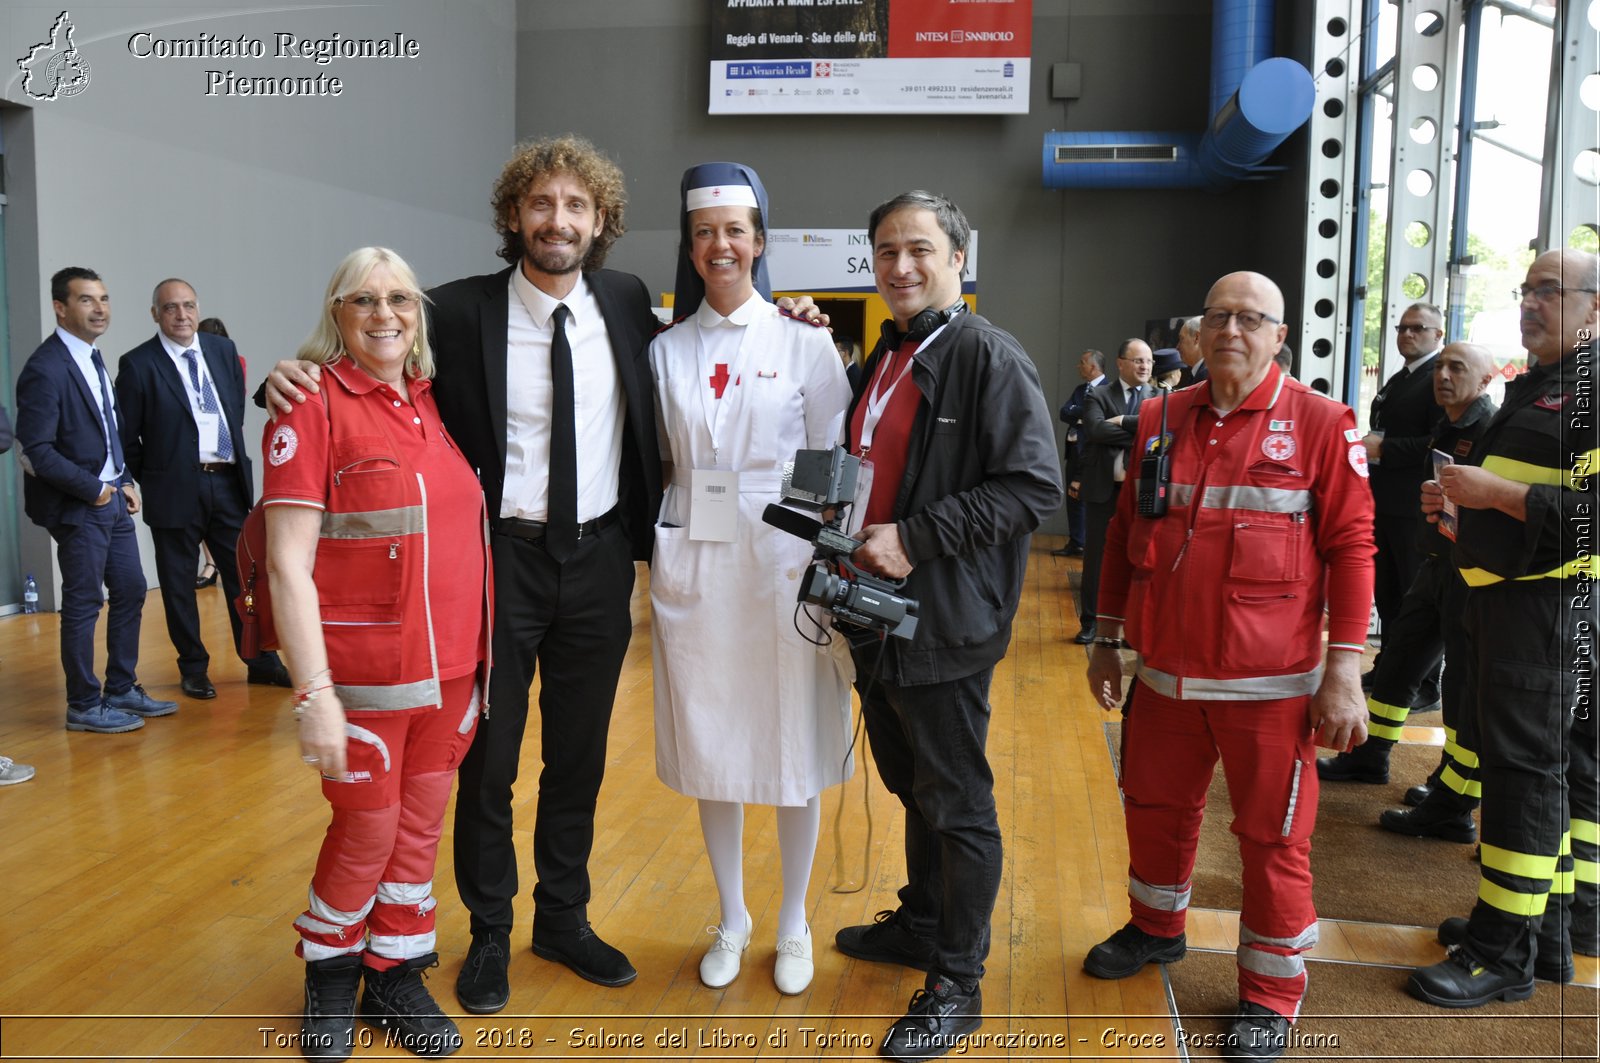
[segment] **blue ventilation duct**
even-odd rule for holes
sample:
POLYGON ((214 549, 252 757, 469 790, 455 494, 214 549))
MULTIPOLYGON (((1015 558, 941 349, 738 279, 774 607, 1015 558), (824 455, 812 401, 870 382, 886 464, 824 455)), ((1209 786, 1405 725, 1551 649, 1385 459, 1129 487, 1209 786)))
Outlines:
POLYGON ((1043 182, 1045 188, 1205 188, 1217 191, 1260 174, 1263 161, 1311 116, 1316 91, 1310 74, 1298 61, 1269 57, 1273 36, 1273 0, 1214 0, 1210 104, 1212 117, 1204 134, 1163 132, 1122 132, 1046 133, 1043 148, 1043 182))

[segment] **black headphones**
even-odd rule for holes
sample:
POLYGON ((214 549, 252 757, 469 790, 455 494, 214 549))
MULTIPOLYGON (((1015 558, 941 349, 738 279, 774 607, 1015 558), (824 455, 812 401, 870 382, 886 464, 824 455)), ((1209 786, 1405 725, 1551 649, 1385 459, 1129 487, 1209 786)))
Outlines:
POLYGON ((960 314, 967 312, 968 306, 964 300, 958 299, 954 304, 942 310, 928 307, 911 318, 909 330, 902 335, 896 328, 892 317, 882 323, 881 336, 884 347, 891 352, 906 342, 913 341, 919 342, 960 314))

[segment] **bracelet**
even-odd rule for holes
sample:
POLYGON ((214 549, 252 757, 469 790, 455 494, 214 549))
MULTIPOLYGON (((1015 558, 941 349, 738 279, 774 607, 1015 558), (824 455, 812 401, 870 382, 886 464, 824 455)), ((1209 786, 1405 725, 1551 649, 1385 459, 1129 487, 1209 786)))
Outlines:
POLYGON ((1122 640, 1118 638, 1096 636, 1093 641, 1093 645, 1117 649, 1122 648, 1122 640))
POLYGON ((318 699, 322 691, 332 689, 333 684, 329 683, 318 686, 311 686, 295 691, 292 703, 292 712, 297 719, 302 717, 308 704, 318 699))

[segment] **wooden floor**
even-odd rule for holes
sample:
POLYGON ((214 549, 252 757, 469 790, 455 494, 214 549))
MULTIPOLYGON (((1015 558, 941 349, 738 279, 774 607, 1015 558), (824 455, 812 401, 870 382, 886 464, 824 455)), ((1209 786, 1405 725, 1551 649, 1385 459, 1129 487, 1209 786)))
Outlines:
MULTIPOLYGON (((0 618, 0 752, 39 769, 35 781, 0 789, 6 961, 0 968, 0 1057, 57 1059, 246 1059, 295 1056, 303 970, 290 923, 305 905, 307 881, 327 815, 313 775, 300 763, 284 690, 245 686, 243 666, 222 651, 227 629, 220 591, 201 592, 218 699, 184 701, 156 593, 145 604, 140 677, 153 696, 180 700, 180 711, 124 736, 66 733, 55 614, 0 618)), ((757 929, 740 978, 721 992, 702 987, 696 970, 718 908, 692 802, 664 788, 653 773, 648 598, 635 594, 635 632, 622 677, 597 828, 591 920, 641 971, 637 983, 612 991, 591 985, 526 950, 532 901, 519 899, 510 1009, 493 1018, 459 1017, 466 1044, 458 1059, 874 1058, 876 1041, 923 981, 915 971, 848 960, 832 948, 833 931, 893 906, 903 870, 899 815, 874 774, 828 793, 810 901, 817 972, 808 994, 783 998, 771 984, 778 878, 773 814, 753 808, 747 818, 747 902, 757 929)), ((1158 968, 1117 983, 1088 978, 1079 968, 1084 952, 1126 921, 1126 845, 1103 713, 1088 700, 1068 581, 1078 564, 1048 555, 1060 538, 1038 537, 1010 654, 995 675, 990 750, 1007 856, 985 980, 985 1036, 957 1059, 1172 1056, 1137 1044, 1153 1033, 1174 1044, 1169 995, 1158 968)), ((1408 966, 1441 958, 1430 928, 1324 922, 1317 961, 1408 966)), ((429 985, 447 1011, 458 1011, 451 988, 467 947, 466 916, 453 890, 448 815, 437 880, 440 965, 429 985)), ((1190 947, 1231 953, 1237 941, 1236 912, 1192 912, 1190 947)), ((518 844, 528 871, 538 747, 530 734, 517 798, 518 844)), ((377 1040, 356 1057, 406 1056, 377 1040)), ((1596 983, 1595 961, 1579 956, 1579 980, 1596 983)))

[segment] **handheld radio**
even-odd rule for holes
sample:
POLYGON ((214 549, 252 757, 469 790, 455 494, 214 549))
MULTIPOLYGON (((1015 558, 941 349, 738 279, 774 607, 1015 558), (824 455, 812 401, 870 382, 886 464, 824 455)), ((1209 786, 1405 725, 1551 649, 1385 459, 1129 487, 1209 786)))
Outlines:
POLYGON ((1171 480, 1167 411, 1170 392, 1165 392, 1162 397, 1160 427, 1148 450, 1141 459, 1137 491, 1137 512, 1139 516, 1153 519, 1163 516, 1168 509, 1171 480))

